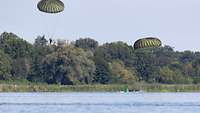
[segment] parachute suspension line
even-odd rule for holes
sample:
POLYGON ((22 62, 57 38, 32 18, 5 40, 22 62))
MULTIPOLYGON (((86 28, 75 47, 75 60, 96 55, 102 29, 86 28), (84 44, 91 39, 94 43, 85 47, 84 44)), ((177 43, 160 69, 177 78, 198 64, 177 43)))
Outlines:
POLYGON ((51 39, 55 38, 55 36, 59 30, 57 29, 61 28, 58 26, 61 24, 58 24, 60 21, 59 17, 58 16, 57 14, 54 18, 53 16, 51 20, 52 21, 48 26, 49 33, 49 37, 47 38, 53 38, 51 39), (57 22, 58 22, 58 23, 57 23, 57 22))
POLYGON ((49 23, 48 19, 48 15, 46 15, 42 14, 41 16, 40 14, 41 25, 40 25, 42 28, 42 34, 40 35, 45 35, 45 38, 51 38, 53 36, 52 32, 53 34, 52 30, 54 29, 54 25, 49 23))
POLYGON ((57 31, 56 24, 58 23, 56 23, 58 20, 59 19, 55 16, 57 16, 64 11, 65 6, 63 2, 60 0, 40 0, 37 5, 38 10, 42 12, 43 13, 44 13, 42 17, 40 18, 45 18, 45 19, 43 23, 44 25, 45 23, 45 28, 47 32, 48 32, 46 36, 49 38, 53 38, 55 34, 55 31, 57 31), (48 22, 47 24, 47 20, 51 20, 51 22, 48 21, 49 23, 48 22))
POLYGON ((65 8, 69 8, 70 4, 69 6, 70 3, 70 0, 64 0, 66 1, 65 8))

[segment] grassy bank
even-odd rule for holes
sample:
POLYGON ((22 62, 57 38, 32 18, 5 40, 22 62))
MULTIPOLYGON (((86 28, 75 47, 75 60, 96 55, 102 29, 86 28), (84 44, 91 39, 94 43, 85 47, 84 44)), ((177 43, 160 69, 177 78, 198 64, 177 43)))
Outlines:
MULTIPOLYGON (((28 83, 20 84, 9 84, 1 83, 0 86, 0 92, 118 92, 123 90, 125 86, 126 85, 73 85, 75 86, 70 85, 66 86, 56 85, 38 84, 26 84, 28 83)), ((175 85, 157 84, 131 84, 133 85, 128 85, 129 89, 129 90, 136 91, 141 90, 147 92, 200 92, 200 85, 175 85)))

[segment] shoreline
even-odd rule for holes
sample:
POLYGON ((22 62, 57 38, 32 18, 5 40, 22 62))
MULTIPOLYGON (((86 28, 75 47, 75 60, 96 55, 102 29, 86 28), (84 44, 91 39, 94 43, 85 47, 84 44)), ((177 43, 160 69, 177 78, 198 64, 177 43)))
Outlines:
MULTIPOLYGON (((119 92, 124 90, 124 88, 126 85, 91 85, 56 85, 31 84, 23 85, 25 84, 20 85, 6 84, 0 84, 0 92, 119 92)), ((180 85, 174 84, 168 85, 170 84, 134 84, 132 85, 128 85, 129 91, 138 92, 142 91, 143 92, 200 92, 200 84, 197 85, 193 84, 184 84, 180 85)))

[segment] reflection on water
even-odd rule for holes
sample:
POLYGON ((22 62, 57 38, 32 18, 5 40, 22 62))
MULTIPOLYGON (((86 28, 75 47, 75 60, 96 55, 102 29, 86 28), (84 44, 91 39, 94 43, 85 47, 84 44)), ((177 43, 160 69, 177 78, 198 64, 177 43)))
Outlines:
POLYGON ((125 94, 117 93, 0 93, 0 113, 198 113, 200 110, 200 93, 129 93, 125 94))

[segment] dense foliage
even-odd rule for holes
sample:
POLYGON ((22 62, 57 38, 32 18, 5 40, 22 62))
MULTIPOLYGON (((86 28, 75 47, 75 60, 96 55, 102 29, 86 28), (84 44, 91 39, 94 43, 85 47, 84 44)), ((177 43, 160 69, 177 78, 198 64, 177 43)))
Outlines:
POLYGON ((39 82, 51 84, 76 85, 77 84, 132 84, 138 82, 154 83, 173 84, 196 84, 200 83, 200 52, 184 51, 182 52, 174 51, 172 47, 167 46, 156 48, 140 49, 134 50, 134 47, 120 41, 118 42, 107 43, 100 45, 94 39, 88 38, 82 38, 77 40, 70 44, 66 44, 61 47, 55 44, 49 43, 45 36, 38 36, 35 40, 34 44, 29 43, 16 35, 12 33, 7 33, 5 32, 0 35, 0 80, 27 80, 33 82, 39 82))
POLYGON ((9 55, 6 55, 1 49, 0 52, 0 80, 6 80, 10 78, 11 76, 10 71, 11 73, 11 65, 10 60, 8 56, 9 55))

